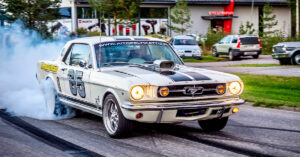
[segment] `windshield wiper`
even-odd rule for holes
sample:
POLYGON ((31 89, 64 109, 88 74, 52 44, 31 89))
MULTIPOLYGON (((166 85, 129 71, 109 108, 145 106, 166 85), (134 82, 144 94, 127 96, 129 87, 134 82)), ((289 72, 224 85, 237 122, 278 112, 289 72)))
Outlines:
POLYGON ((127 65, 131 63, 125 62, 108 62, 103 64, 104 66, 111 65, 127 65))

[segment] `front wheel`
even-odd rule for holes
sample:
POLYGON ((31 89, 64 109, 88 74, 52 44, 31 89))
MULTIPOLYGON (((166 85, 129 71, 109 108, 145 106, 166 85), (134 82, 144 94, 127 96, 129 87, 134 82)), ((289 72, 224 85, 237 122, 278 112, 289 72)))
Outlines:
POLYGON ((300 53, 299 52, 293 56, 292 59, 292 63, 295 65, 300 65, 300 53))
POLYGON ((223 129, 226 125, 228 120, 228 117, 226 117, 219 119, 219 118, 207 120, 202 120, 204 121, 199 120, 198 123, 203 130, 203 131, 208 132, 219 131, 223 129))
POLYGON ((124 117, 117 101, 115 97, 111 94, 110 94, 105 98, 104 102, 103 115, 103 122, 107 132, 109 136, 115 138, 127 136, 130 134, 132 127, 132 122, 128 120, 124 117))

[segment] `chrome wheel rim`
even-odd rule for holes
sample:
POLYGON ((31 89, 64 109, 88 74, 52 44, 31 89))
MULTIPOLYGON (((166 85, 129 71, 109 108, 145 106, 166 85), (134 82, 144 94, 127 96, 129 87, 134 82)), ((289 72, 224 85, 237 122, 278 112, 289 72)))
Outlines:
POLYGON ((115 102, 109 101, 111 102, 108 102, 106 110, 104 114, 104 122, 108 132, 111 134, 114 134, 117 130, 118 128, 119 118, 117 104, 113 103, 115 102))
POLYGON ((215 47, 212 51, 214 56, 216 56, 216 50, 215 47))
POLYGON ((297 54, 294 58, 295 63, 298 65, 300 65, 300 54, 297 54))

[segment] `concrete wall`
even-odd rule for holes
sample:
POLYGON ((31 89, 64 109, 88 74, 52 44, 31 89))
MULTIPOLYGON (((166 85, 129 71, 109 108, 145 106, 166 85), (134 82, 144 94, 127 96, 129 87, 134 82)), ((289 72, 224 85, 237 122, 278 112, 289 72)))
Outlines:
MULTIPOLYGON (((206 34, 208 30, 210 27, 210 20, 204 20, 200 17, 203 16, 208 16, 210 11, 223 11, 224 6, 189 6, 189 8, 191 12, 191 19, 193 22, 193 24, 189 31, 187 31, 187 34, 206 34)), ((234 13, 235 16, 238 16, 238 18, 233 18, 232 29, 232 34, 238 34, 239 32, 239 28, 242 23, 245 25, 248 20, 254 24, 254 29, 257 31, 254 33, 258 34, 259 26, 259 9, 257 5, 253 9, 253 13, 251 17, 251 6, 235 6, 234 13)), ((274 9, 274 13, 276 16, 277 21, 278 19, 278 25, 273 29, 276 29, 282 31, 287 36, 291 35, 291 12, 290 8, 286 7, 273 7, 274 9)), ((172 32, 172 36, 179 35, 176 33, 172 32)))
POLYGON ((291 15, 292 17, 291 13, 291 9, 286 7, 287 8, 281 7, 273 7, 274 9, 274 13, 276 16, 277 21, 278 19, 278 23, 277 26, 273 29, 275 29, 279 30, 283 32, 285 36, 290 36, 291 34, 291 15))
POLYGON ((233 18, 232 25, 232 34, 238 34, 239 32, 239 28, 241 24, 246 25, 247 20, 255 25, 253 26, 256 31, 255 33, 258 34, 259 22, 258 7, 254 7, 252 17, 251 14, 251 7, 245 6, 235 6, 234 13, 235 16, 238 16, 238 18, 233 18))

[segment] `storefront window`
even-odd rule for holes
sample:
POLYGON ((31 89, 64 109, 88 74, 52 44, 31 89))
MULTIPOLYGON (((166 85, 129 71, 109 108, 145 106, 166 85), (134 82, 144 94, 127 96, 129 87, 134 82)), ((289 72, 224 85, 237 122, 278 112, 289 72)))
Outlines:
POLYGON ((62 19, 71 19, 71 8, 60 8, 59 11, 61 18, 62 19))
POLYGON ((141 8, 141 18, 168 18, 168 9, 166 8, 141 8))
POLYGON ((82 19, 93 19, 97 18, 96 16, 96 12, 93 8, 87 7, 77 7, 77 18, 82 19))

